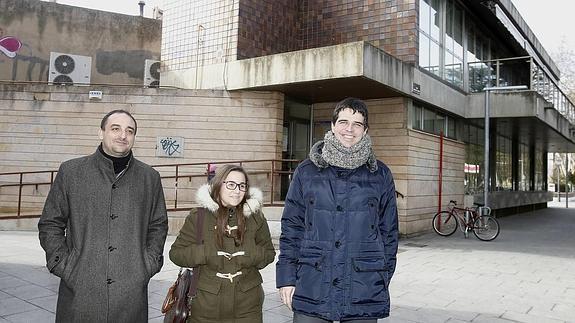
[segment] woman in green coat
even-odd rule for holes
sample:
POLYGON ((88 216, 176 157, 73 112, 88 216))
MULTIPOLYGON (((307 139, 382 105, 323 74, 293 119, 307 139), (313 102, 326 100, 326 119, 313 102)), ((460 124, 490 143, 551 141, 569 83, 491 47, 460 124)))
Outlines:
POLYGON ((218 168, 210 183, 199 188, 196 197, 197 201, 204 210, 203 233, 202 242, 196 238, 197 209, 191 212, 170 250, 170 260, 180 267, 199 267, 199 278, 197 295, 191 302, 191 314, 187 322, 200 323, 253 323, 262 322, 262 308, 264 297, 262 286, 262 279, 259 271, 274 261, 275 253, 266 219, 261 211, 262 203, 262 191, 250 187, 247 174, 243 168, 233 165, 226 165, 218 168))

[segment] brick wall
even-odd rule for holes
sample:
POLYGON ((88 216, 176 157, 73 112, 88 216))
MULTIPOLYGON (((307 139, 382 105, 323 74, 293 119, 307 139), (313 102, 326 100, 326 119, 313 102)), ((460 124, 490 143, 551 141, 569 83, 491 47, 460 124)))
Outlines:
POLYGON ((250 58, 291 51, 299 49, 297 40, 299 36, 298 9, 298 1, 290 0, 240 0, 239 12, 238 59, 250 58))
POLYGON ((415 62, 417 51, 417 21, 416 0, 302 0, 298 1, 242 0, 240 6, 238 59, 255 57, 295 50, 315 48, 363 40, 367 41, 406 62, 415 62))
POLYGON ((406 62, 415 62, 417 50, 417 23, 416 0, 302 0, 300 3, 301 49, 305 49, 333 45, 362 40, 370 42, 375 46, 381 48, 388 53, 406 62))
MULTIPOLYGON (((0 173, 17 171, 56 170, 62 161, 94 153, 99 144, 98 131, 101 119, 109 110, 124 109, 130 111, 138 121, 138 132, 133 150, 135 157, 151 165, 156 165, 281 158, 281 143, 283 131, 283 94, 275 92, 233 92, 202 90, 185 90, 97 87, 104 93, 102 101, 89 101, 87 87, 28 86, 0 85, 0 173), (157 137, 183 137, 184 149, 182 158, 157 157, 157 137)), ((206 164, 195 166, 179 167, 179 176, 192 174, 199 176, 179 181, 176 190, 174 178, 163 180, 168 207, 173 207, 176 191, 178 195, 179 207, 191 205, 194 200, 195 189, 206 181, 206 164)), ((27 186, 23 190, 25 211, 39 211, 49 189, 47 185, 27 186)), ((0 212, 16 212, 18 187, 0 187, 0 212)), ((252 182, 263 190, 265 199, 269 202, 270 180, 264 172, 252 176, 252 182)), ((244 164, 247 169, 253 171, 268 171, 271 167, 270 162, 244 164)), ((24 182, 50 182, 50 173, 38 175, 27 175, 24 182)), ((0 176, 0 184, 18 183, 18 176, 0 176)), ((163 176, 175 176, 175 167, 158 168, 163 176)))

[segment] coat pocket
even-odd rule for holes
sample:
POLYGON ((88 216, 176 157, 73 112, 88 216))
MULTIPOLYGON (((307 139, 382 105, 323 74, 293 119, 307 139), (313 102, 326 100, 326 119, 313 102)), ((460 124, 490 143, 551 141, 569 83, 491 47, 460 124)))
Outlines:
POLYGON ((386 303, 389 299, 387 285, 388 287, 385 258, 361 257, 352 259, 352 264, 353 268, 351 280, 351 300, 352 304, 357 304, 361 305, 379 303, 386 303))
POLYGON ((76 249, 74 248, 73 247, 66 261, 66 264, 63 272, 61 278, 64 282, 69 288, 74 289, 74 283, 72 280, 73 274, 76 270, 77 265, 78 253, 76 249))
POLYGON ((324 258, 322 255, 312 256, 306 256, 302 255, 298 262, 298 268, 296 274, 296 288, 293 297, 302 301, 315 304, 319 304, 322 298, 322 290, 321 285, 323 281, 324 272, 323 271, 323 265, 324 258))

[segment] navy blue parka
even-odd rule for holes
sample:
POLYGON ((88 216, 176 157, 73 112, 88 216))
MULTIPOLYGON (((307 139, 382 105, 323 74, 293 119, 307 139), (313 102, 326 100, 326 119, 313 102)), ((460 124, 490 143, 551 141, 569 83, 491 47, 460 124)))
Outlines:
POLYGON ((388 287, 395 269, 398 240, 398 222, 394 181, 388 167, 380 161, 375 161, 376 165, 365 164, 355 169, 345 169, 333 166, 319 167, 308 159, 300 164, 294 174, 287 196, 281 222, 280 253, 276 271, 276 287, 295 286, 293 310, 306 315, 332 320, 383 318, 389 316, 390 301, 388 287))

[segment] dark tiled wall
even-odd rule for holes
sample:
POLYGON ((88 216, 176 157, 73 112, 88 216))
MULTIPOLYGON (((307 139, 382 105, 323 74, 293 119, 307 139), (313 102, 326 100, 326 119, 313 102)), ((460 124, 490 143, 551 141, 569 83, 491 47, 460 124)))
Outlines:
POLYGON ((237 53, 238 59, 250 58, 296 50, 300 49, 297 42, 299 31, 298 13, 297 11, 299 0, 240 0, 239 4, 238 43, 238 49, 237 53))
POLYGON ((367 41, 406 62, 416 62, 417 54, 417 0, 240 0, 238 59, 254 57, 295 50, 327 46, 362 40, 367 41))

